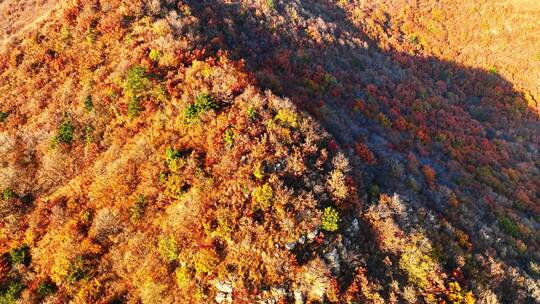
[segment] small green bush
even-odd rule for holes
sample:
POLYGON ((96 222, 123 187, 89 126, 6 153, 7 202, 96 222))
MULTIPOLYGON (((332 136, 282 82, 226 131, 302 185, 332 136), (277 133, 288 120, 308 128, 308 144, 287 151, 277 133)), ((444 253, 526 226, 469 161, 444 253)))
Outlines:
POLYGON ((58 132, 57 139, 62 142, 67 144, 71 144, 74 138, 74 127, 71 121, 69 120, 65 120, 60 126, 58 130, 58 132))
POLYGON ((130 100, 128 104, 128 117, 132 119, 138 116, 141 110, 141 106, 140 104, 139 97, 137 96, 133 96, 130 100))
POLYGON ((97 38, 97 34, 94 28, 92 27, 90 27, 86 32, 86 37, 85 39, 88 44, 94 44, 97 38))
POLYGON ((9 115, 9 113, 7 112, 1 112, 0 110, 0 123, 2 123, 6 121, 7 121, 7 119, 9 115))
POLYGON ((167 179, 167 174, 164 172, 160 172, 159 177, 158 175, 158 179, 159 183, 165 183, 167 179))
POLYGON ((212 109, 218 109, 218 105, 212 96, 206 93, 202 93, 196 97, 195 104, 199 111, 204 112, 208 111, 212 109))
POLYGON ((332 75, 330 74, 325 74, 322 80, 322 85, 325 90, 329 88, 338 84, 339 83, 337 79, 332 75))
POLYGON ((167 162, 169 162, 180 157, 181 155, 180 151, 175 149, 171 147, 168 147, 166 150, 165 155, 166 153, 166 158, 167 162))
POLYGON ((324 209, 322 217, 322 229, 326 230, 327 231, 335 231, 339 229, 339 223, 340 219, 338 211, 334 208, 332 207, 328 207, 324 209))
POLYGON ((217 103, 212 96, 206 93, 201 93, 203 94, 198 95, 195 100, 193 104, 189 105, 186 109, 184 113, 185 118, 190 121, 198 119, 201 115, 211 110, 217 110, 219 107, 217 103))
POLYGON ((94 128, 93 126, 89 125, 85 127, 85 143, 88 144, 92 143, 94 138, 93 136, 94 128))
POLYGON ((417 35, 413 35, 409 38, 409 42, 413 44, 419 44, 420 42, 420 37, 417 35))
POLYGON ((27 245, 20 246, 22 247, 12 249, 9 253, 10 259, 12 265, 21 264, 27 265, 30 261, 30 257, 29 248, 27 245))
POLYGON ((516 238, 518 238, 521 234, 518 226, 513 220, 506 216, 503 216, 499 221, 499 225, 503 231, 512 236, 516 238))
POLYGON ((194 104, 190 104, 186 109, 184 112, 184 117, 188 120, 194 120, 198 118, 198 116, 199 112, 197 108, 194 104))
POLYGON ((124 84, 124 88, 129 96, 134 97, 138 96, 150 87, 150 82, 148 76, 147 71, 144 67, 138 66, 134 66, 128 71, 126 79, 124 84))
POLYGON ((166 102, 169 98, 169 94, 166 88, 163 84, 158 84, 160 85, 157 85, 154 91, 153 95, 157 101, 158 100, 160 102, 166 102))
POLYGON ((56 292, 56 286, 51 282, 47 281, 43 281, 38 285, 37 292, 39 296, 39 297, 43 298, 47 296, 56 292))
POLYGON ((83 103, 84 109, 88 112, 92 111, 94 107, 92 99, 92 98, 90 95, 85 98, 83 103))
POLYGON ((257 116, 257 111, 253 108, 255 107, 249 107, 247 110, 247 116, 250 120, 254 120, 257 116))
POLYGON ((1 294, 0 295, 0 304, 15 304, 19 298, 21 293, 24 288, 24 284, 23 286, 20 282, 10 282, 5 291, 1 294))
POLYGON ((377 200, 380 194, 380 189, 378 185, 374 184, 372 184, 368 189, 368 194, 373 198, 377 200))
POLYGON ((5 201, 11 200, 11 199, 15 198, 15 194, 13 190, 10 188, 6 188, 2 193, 2 199, 5 201))
POLYGON ((167 166, 171 172, 177 172, 179 168, 181 166, 179 161, 181 156, 181 152, 180 150, 176 150, 170 147, 166 149, 166 160, 167 166))
POLYGON ((82 214, 81 219, 82 221, 87 224, 91 223, 91 222, 93 218, 92 212, 88 210, 87 210, 82 214))
POLYGON ((72 261, 68 269, 68 273, 66 277, 66 282, 70 284, 74 284, 81 280, 86 279, 89 277, 89 269, 85 262, 84 258, 80 256, 79 256, 72 261))
POLYGON ((234 133, 231 129, 227 129, 225 132, 224 139, 225 144, 230 147, 233 146, 234 142, 234 133))

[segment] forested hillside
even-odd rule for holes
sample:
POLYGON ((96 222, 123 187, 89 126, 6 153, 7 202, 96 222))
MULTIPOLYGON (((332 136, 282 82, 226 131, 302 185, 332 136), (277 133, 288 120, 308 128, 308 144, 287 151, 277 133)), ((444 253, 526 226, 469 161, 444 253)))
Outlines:
POLYGON ((249 0, 241 1, 101 0, 9 1, 0 2, 0 241, 0 304, 17 303, 540 303, 540 41, 537 37, 540 9, 534 0, 463 1, 249 0))

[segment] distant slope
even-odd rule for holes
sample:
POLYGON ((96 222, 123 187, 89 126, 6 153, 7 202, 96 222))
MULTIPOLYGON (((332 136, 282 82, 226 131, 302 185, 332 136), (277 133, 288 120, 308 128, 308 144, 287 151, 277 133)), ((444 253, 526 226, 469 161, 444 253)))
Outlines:
POLYGON ((0 2, 0 47, 3 47, 8 40, 13 37, 29 30, 38 22, 45 19, 58 3, 58 0, 4 0, 0 2))
POLYGON ((472 67, 495 71, 510 81, 517 89, 525 91, 531 107, 540 108, 540 38, 540 2, 535 0, 510 0, 464 1, 447 0, 439 1, 423 0, 419 1, 383 1, 369 7, 388 13, 388 28, 382 32, 373 32, 374 36, 386 33, 393 35, 402 35, 402 40, 386 38, 391 46, 396 49, 451 60, 472 67), (405 50, 403 41, 415 41, 416 47, 405 50))

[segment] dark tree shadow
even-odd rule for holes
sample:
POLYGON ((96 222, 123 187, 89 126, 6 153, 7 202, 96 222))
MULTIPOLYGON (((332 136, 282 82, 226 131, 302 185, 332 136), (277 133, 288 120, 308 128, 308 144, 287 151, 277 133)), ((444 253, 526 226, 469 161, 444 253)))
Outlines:
MULTIPOLYGON (((307 111, 321 123, 341 145, 354 154, 358 143, 364 143, 376 155, 377 163, 369 166, 362 157, 352 157, 355 167, 362 171, 365 185, 378 185, 382 192, 397 193, 415 210, 428 209, 470 235, 473 254, 496 250, 498 258, 529 273, 529 261, 539 261, 540 167, 540 120, 537 112, 529 107, 523 94, 515 90, 512 84, 498 74, 431 57, 419 57, 404 53, 382 51, 341 8, 331 1, 273 1, 274 7, 262 12, 246 4, 220 1, 186 0, 207 36, 201 37, 200 46, 213 56, 219 51, 227 51, 232 58, 245 60, 247 69, 256 76, 259 86, 291 100, 302 110, 307 111), (422 166, 434 168, 437 182, 431 185, 422 166), (516 243, 525 243, 526 249, 521 251, 516 243)), ((426 227, 427 234, 444 248, 444 240, 438 239, 438 227, 426 227)), ((453 262, 448 261, 447 265, 450 269, 453 262)))

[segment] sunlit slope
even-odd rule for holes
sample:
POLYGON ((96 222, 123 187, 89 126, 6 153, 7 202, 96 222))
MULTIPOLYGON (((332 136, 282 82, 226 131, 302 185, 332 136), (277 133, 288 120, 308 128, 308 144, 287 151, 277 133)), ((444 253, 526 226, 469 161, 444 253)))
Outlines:
POLYGON ((5 0, 0 2, 0 47, 4 47, 6 42, 23 33, 33 29, 39 22, 39 21, 47 18, 49 14, 60 1, 54 0, 21 0, 5 0))
MULTIPOLYGON (((400 51, 437 57, 499 74, 509 80, 517 89, 524 91, 530 106, 538 109, 540 105, 540 39, 540 2, 533 0, 456 1, 452 0, 435 1, 423 0, 414 2, 406 1, 383 1, 374 5, 365 3, 365 7, 379 12, 374 18, 384 22, 387 17, 386 28, 374 28, 371 33, 374 37, 388 35, 386 39, 379 40, 388 46, 400 51)), ((363 10, 358 9, 359 15, 363 10)))

